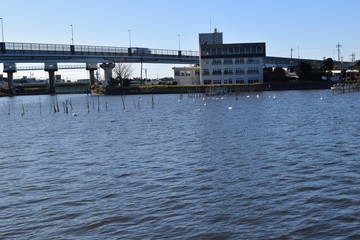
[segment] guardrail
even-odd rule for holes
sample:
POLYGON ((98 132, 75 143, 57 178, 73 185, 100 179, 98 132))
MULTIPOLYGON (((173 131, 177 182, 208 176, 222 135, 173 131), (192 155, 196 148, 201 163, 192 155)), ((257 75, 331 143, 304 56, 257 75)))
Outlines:
POLYGON ((77 45, 52 44, 32 43, 24 43, 6 42, 4 43, 0 43, 0 54, 11 54, 34 55, 85 55, 108 56, 152 56, 185 57, 185 58, 190 57, 192 58, 200 56, 199 55, 198 51, 167 50, 165 49, 155 49, 135 47, 128 48, 124 47, 95 46, 77 45))

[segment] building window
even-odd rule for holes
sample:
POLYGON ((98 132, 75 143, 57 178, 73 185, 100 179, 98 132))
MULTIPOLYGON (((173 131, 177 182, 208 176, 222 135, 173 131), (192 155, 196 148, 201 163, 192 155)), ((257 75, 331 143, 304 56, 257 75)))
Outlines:
POLYGON ((211 84, 211 80, 204 80, 204 84, 211 84))
POLYGON ((232 78, 229 78, 229 79, 228 83, 231 84, 233 83, 232 78))
POLYGON ((224 59, 224 65, 227 64, 233 64, 233 60, 231 59, 224 59))
POLYGON ((195 75, 199 75, 200 74, 199 70, 195 70, 195 75))
POLYGON ((212 61, 212 65, 221 65, 222 63, 221 59, 215 59, 212 61))
POLYGON ((264 50, 262 46, 258 46, 257 49, 257 53, 260 54, 264 54, 264 50))
POLYGON ((213 84, 221 84, 221 80, 213 80, 213 84))
POLYGON ((245 62, 243 58, 236 58, 235 60, 235 64, 245 64, 245 62))
POLYGON ((175 70, 175 76, 180 76, 180 71, 179 70, 175 70))
POLYGON ((214 69, 212 73, 214 75, 222 75, 222 73, 221 69, 214 69))
POLYGON ((236 84, 243 84, 244 83, 244 79, 242 78, 237 78, 236 80, 236 84))
POLYGON ((255 67, 249 67, 247 71, 247 74, 259 74, 259 69, 255 67))
POLYGON ((260 60, 256 58, 248 58, 247 63, 250 64, 259 64, 260 62, 260 60))
POLYGON ((240 51, 239 47, 234 47, 234 54, 239 54, 240 52, 240 51))
POLYGON ((209 48, 206 48, 202 49, 201 54, 202 52, 202 56, 210 56, 211 53, 209 48))
POLYGON ((240 47, 240 54, 245 54, 245 47, 240 47))
POLYGON ((208 69, 204 69, 203 71, 203 75, 210 75, 210 73, 208 69))
POLYGON ((225 47, 221 50, 223 50, 222 53, 222 55, 228 55, 228 49, 229 48, 225 47))
POLYGON ((259 82, 258 78, 249 78, 248 81, 248 83, 258 83, 259 82))
POLYGON ((232 75, 233 74, 233 70, 230 68, 225 68, 224 71, 224 75, 232 75))
POLYGON ((243 68, 236 68, 235 74, 237 75, 241 75, 245 74, 245 72, 243 68))
POLYGON ((226 79, 224 79, 223 82, 223 84, 228 84, 228 80, 226 79))
POLYGON ((229 55, 233 55, 234 53, 234 49, 235 48, 231 47, 229 49, 229 55))

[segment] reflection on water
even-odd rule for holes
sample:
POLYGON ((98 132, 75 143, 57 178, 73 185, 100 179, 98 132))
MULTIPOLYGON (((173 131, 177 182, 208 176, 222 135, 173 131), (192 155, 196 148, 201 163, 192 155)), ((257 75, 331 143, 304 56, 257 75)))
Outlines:
POLYGON ((333 95, 329 90, 308 91, 260 92, 236 97, 227 96, 222 98, 169 95, 154 95, 154 105, 150 95, 124 97, 125 110, 120 96, 102 96, 70 95, 0 98, 1 144, 0 177, 0 237, 7 239, 45 239, 51 236, 61 239, 300 239, 360 239, 359 220, 360 205, 358 147, 360 136, 358 93, 333 95))

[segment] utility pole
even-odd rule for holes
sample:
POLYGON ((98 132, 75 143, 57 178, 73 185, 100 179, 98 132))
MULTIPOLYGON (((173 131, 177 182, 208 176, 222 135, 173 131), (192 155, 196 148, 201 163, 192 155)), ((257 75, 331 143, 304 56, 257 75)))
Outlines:
POLYGON ((178 42, 179 52, 181 48, 180 47, 180 34, 178 34, 178 42))
POLYGON ((70 27, 71 25, 71 33, 72 39, 71 37, 72 45, 74 45, 74 41, 73 32, 73 26, 71 23, 70 27))
POLYGON ((342 44, 341 46, 339 42, 336 46, 338 49, 338 62, 340 62, 340 49, 342 46, 342 44))
POLYGON ((354 62, 355 62, 356 56, 355 58, 355 53, 353 51, 351 55, 350 54, 351 58, 351 61, 354 62))
POLYGON ((1 22, 2 38, 2 42, 4 42, 4 36, 3 23, 3 18, 0 18, 1 22))
POLYGON ((292 67, 292 63, 293 53, 293 48, 289 49, 291 50, 290 63, 290 67, 292 67))

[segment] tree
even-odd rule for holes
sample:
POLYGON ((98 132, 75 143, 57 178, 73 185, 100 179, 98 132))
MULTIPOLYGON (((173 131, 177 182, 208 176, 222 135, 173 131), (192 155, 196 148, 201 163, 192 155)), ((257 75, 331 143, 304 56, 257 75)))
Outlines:
POLYGON ((115 67, 113 70, 115 77, 114 81, 117 83, 120 83, 121 86, 128 86, 129 84, 129 79, 131 76, 133 71, 132 66, 131 64, 121 63, 116 63, 115 67))
POLYGON ((332 58, 328 58, 326 59, 325 59, 321 68, 321 69, 323 72, 330 71, 334 69, 334 62, 332 58))
POLYGON ((115 78, 120 80, 123 79, 129 79, 131 76, 133 71, 132 66, 131 64, 121 63, 116 63, 115 68, 114 67, 113 71, 115 75, 115 78))
POLYGON ((301 61, 298 66, 296 72, 299 77, 301 81, 317 81, 321 80, 321 73, 319 70, 313 69, 313 66, 309 63, 301 61))
POLYGON ((299 77, 301 80, 302 81, 309 81, 311 77, 312 72, 312 68, 311 64, 301 61, 299 64, 299 65, 296 72, 299 77))

